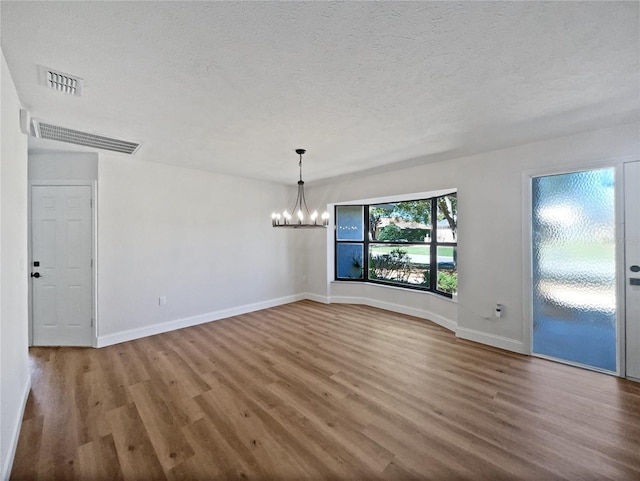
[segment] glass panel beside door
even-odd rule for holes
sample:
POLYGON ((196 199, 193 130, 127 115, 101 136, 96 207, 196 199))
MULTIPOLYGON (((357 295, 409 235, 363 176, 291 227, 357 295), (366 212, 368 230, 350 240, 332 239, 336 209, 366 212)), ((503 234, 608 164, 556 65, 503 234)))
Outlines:
POLYGON ((617 372, 617 352, 615 192, 615 169, 607 168, 595 170, 537 177, 532 179, 532 301, 533 326, 532 353, 574 364, 611 372, 617 372))

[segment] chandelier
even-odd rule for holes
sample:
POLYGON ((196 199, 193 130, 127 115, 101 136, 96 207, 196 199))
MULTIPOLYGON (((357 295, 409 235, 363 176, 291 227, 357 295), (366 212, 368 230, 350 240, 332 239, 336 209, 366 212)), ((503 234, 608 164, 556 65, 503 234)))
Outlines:
POLYGON ((304 149, 296 149, 295 153, 299 154, 299 169, 300 175, 298 183, 297 198, 291 213, 285 209, 282 214, 275 212, 271 215, 273 227, 302 228, 322 228, 328 226, 329 214, 325 211, 318 220, 318 213, 315 209, 311 214, 307 206, 304 191, 304 182, 302 179, 302 155, 307 151, 304 149))

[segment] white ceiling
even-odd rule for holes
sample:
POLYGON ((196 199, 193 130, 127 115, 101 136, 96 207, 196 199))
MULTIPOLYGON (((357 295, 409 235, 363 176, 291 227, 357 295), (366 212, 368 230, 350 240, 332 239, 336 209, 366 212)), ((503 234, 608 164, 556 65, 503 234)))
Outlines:
MULTIPOLYGON (((21 99, 33 116, 55 124, 143 143, 135 158, 293 184, 297 179, 297 146, 309 150, 304 159, 304 180, 316 181, 347 173, 427 162, 638 120, 640 107, 639 2, 222 2, 1 2, 2 46, 21 99), (38 85, 37 64, 84 78, 83 97, 75 98, 38 85)), ((69 144, 32 140, 31 149, 53 148, 69 151, 69 144)))

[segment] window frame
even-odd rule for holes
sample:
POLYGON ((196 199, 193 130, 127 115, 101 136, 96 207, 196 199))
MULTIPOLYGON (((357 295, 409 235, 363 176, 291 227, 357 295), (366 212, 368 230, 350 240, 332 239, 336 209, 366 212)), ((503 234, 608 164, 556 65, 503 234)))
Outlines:
MULTIPOLYGON (((365 203, 359 202, 340 204, 334 205, 334 281, 345 282, 370 283, 422 292, 431 292, 449 298, 453 298, 453 294, 438 289, 438 264, 437 257, 438 247, 454 247, 454 260, 457 274, 457 235, 455 242, 438 242, 438 199, 442 197, 453 196, 457 197, 457 190, 448 193, 429 197, 400 200, 386 200, 378 203, 374 202, 365 203), (369 219, 370 207, 385 203, 393 204, 419 201, 430 201, 430 242, 418 241, 409 241, 403 242, 395 241, 371 240, 371 236, 369 219), (429 247, 430 271, 429 285, 412 284, 369 278, 369 270, 370 246, 381 244, 409 246, 416 245, 429 247), (338 208, 346 206, 361 207, 363 212, 363 233, 362 240, 338 240, 338 208), (338 277, 338 244, 361 245, 363 254, 362 265, 362 278, 356 278, 338 277), (430 268, 435 265, 435 269, 430 268)), ((458 223, 456 210, 456 233, 458 223)))

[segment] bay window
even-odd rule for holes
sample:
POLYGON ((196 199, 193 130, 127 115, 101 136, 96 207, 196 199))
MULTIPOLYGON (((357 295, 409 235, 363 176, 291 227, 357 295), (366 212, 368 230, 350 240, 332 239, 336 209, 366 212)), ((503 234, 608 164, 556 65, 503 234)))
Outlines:
POLYGON ((372 204, 348 205, 336 205, 335 210, 335 279, 342 281, 363 281, 406 288, 430 291, 449 297, 457 291, 457 197, 454 193, 423 199, 372 204))

